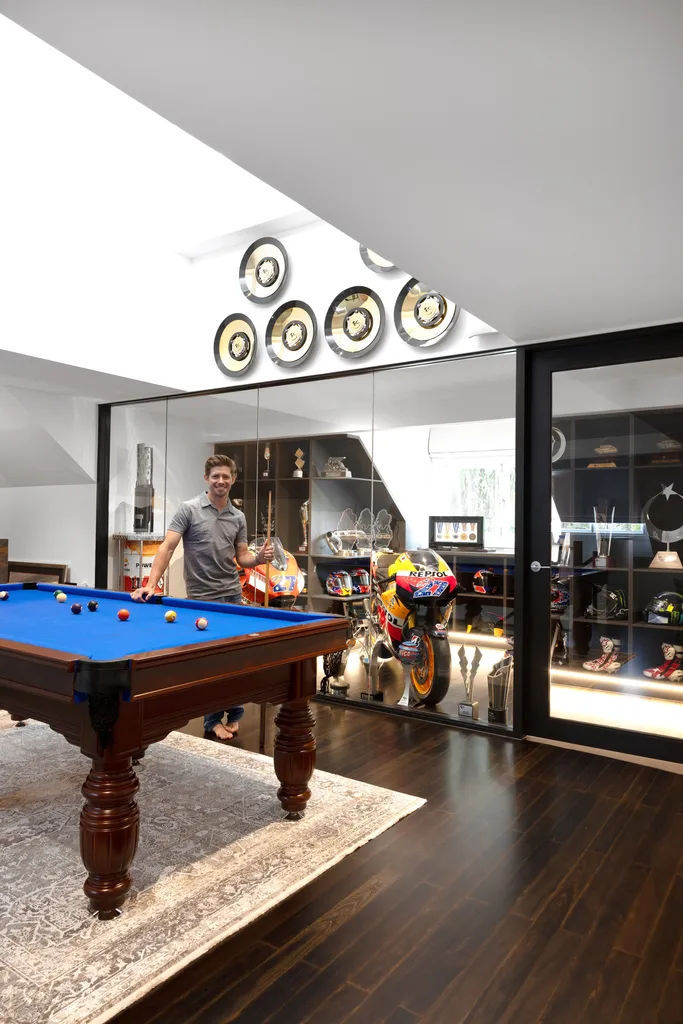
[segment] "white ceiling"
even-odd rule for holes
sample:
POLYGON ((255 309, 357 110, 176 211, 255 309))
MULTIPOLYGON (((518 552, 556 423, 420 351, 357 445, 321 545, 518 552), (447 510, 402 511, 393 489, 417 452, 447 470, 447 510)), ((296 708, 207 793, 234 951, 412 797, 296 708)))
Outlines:
POLYGON ((535 340, 683 319, 683 134, 681 130, 683 6, 678 0, 575 0, 570 4, 543 0, 429 0, 417 5, 411 0, 262 2, 256 5, 197 0, 0 0, 1 12, 339 228, 456 299, 465 308, 516 341, 535 340))
POLYGON ((95 371, 0 349, 0 384, 2 388, 29 390, 91 400, 102 403, 148 398, 158 395, 176 393, 172 389, 147 382, 95 371))

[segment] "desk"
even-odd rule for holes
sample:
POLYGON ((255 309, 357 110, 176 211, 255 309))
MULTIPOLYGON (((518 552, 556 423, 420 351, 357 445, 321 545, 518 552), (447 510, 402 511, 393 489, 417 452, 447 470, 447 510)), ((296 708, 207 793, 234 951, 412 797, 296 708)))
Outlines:
POLYGON ((85 801, 80 820, 81 853, 88 876, 83 889, 101 919, 114 917, 126 898, 131 884, 130 869, 138 844, 139 814, 136 795, 139 785, 133 764, 149 746, 198 716, 245 702, 282 704, 276 719, 274 769, 280 784, 277 797, 290 818, 300 817, 310 796, 309 783, 315 762, 314 720, 308 704, 316 689, 316 657, 345 647, 349 621, 335 616, 156 597, 148 604, 132 602, 129 594, 46 584, 7 585, 8 600, 0 601, 0 706, 20 722, 31 717, 48 723, 93 762, 82 789, 85 801), (208 628, 201 633, 194 625, 198 616, 208 618, 208 628), (163 616, 168 609, 176 610, 177 620, 168 624, 163 616), (128 621, 118 621, 117 612, 124 607, 130 614, 128 621), (61 605, 53 595, 60 588, 68 597, 61 605), (75 601, 83 606, 80 615, 70 612, 75 601), (88 611, 88 601, 98 601, 98 610, 88 611))

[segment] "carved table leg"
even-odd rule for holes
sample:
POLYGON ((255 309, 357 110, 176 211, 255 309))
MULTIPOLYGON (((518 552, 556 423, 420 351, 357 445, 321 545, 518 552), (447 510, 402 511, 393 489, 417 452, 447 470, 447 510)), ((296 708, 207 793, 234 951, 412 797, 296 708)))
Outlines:
POLYGON ((92 767, 82 788, 85 801, 80 820, 80 842, 82 859, 88 872, 84 890, 89 899, 91 910, 97 912, 101 921, 115 917, 127 896, 131 883, 129 870, 137 848, 139 833, 139 811, 136 799, 139 782, 131 766, 131 757, 93 758, 92 767))
POLYGON ((316 745, 312 730, 316 722, 311 713, 308 699, 297 699, 282 704, 275 721, 278 730, 274 743, 274 767, 276 775, 281 784, 277 795, 283 809, 288 812, 287 820, 299 820, 311 795, 308 783, 314 770, 316 745))

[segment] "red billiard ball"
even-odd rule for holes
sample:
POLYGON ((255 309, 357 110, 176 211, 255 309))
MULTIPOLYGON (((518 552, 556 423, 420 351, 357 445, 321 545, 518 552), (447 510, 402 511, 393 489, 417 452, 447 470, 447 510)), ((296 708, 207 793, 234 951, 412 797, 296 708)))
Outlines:
POLYGON ((208 621, 205 617, 200 617, 195 620, 195 625, 198 630, 205 630, 208 625, 208 621))
POLYGON ((99 606, 97 601, 91 600, 88 604, 87 606, 89 611, 93 612, 97 610, 99 606))
POLYGON ((82 607, 80 603, 74 603, 71 607, 71 612, 76 615, 81 613, 82 609, 82 607))
POLYGON ((117 613, 119 620, 124 621, 128 620, 130 616, 129 610, 125 609, 120 609, 117 613))

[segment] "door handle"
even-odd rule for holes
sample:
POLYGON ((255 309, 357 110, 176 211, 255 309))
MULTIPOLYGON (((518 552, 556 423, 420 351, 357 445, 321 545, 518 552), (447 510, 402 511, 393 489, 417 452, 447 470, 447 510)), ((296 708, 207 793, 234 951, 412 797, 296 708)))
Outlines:
POLYGON ((536 573, 543 569, 552 569, 553 567, 548 565, 548 566, 541 565, 538 561, 535 560, 530 563, 530 570, 535 573, 536 573))

